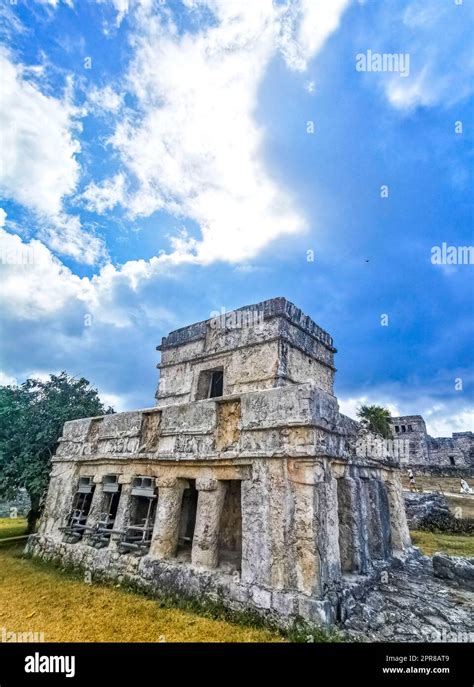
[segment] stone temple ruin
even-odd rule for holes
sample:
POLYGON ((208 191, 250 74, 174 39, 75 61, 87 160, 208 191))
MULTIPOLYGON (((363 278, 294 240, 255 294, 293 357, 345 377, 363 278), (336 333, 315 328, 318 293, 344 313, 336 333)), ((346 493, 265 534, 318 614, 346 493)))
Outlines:
POLYGON ((393 436, 397 439, 408 441, 408 451, 407 460, 403 462, 403 467, 410 467, 419 472, 429 474, 462 475, 470 476, 474 474, 474 433, 470 431, 453 433, 451 437, 444 437, 434 438, 428 435, 423 417, 419 415, 392 417, 390 421, 393 436))
POLYGON ((66 422, 54 460, 49 490, 39 533, 28 542, 32 554, 78 566, 98 577, 129 580, 152 592, 176 592, 185 596, 215 599, 234 609, 251 609, 285 623, 294 616, 325 625, 340 619, 347 591, 367 584, 411 548, 397 463, 390 458, 359 457, 354 449, 360 424, 341 414, 333 390, 335 349, 331 337, 285 298, 276 298, 171 332, 161 343, 160 379, 154 408, 66 422))

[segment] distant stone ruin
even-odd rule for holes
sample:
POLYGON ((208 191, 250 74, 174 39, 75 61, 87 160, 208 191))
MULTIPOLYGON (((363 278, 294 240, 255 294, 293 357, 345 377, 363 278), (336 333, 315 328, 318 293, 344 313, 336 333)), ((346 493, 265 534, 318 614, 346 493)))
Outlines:
POLYGON ((406 460, 402 462, 402 467, 414 469, 419 472, 427 474, 461 475, 474 476, 474 433, 470 431, 453 433, 451 437, 434 438, 428 435, 423 417, 419 415, 392 417, 390 421, 394 438, 408 443, 408 450, 406 454, 406 460))
POLYGON ((411 550, 397 461, 389 457, 361 455, 356 451, 360 424, 341 414, 333 390, 335 349, 331 337, 285 298, 276 298, 171 332, 161 343, 160 379, 154 408, 66 422, 55 457, 46 504, 38 535, 30 539, 29 548, 36 555, 83 567, 92 577, 127 579, 152 592, 177 592, 185 596, 216 599, 233 609, 251 609, 285 623, 296 616, 315 623, 331 624, 344 616, 344 601, 358 585, 363 587, 411 550))

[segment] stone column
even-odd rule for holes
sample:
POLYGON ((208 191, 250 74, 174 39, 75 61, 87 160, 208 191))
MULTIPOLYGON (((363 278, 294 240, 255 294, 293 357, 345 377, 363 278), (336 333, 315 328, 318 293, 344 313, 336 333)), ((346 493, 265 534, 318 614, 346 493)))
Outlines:
POLYGON ((219 534, 221 517, 227 485, 223 482, 213 479, 196 479, 196 487, 199 492, 195 527, 192 548, 191 560, 193 565, 211 568, 217 567, 218 561, 219 534))
POLYGON ((362 524, 362 517, 360 500, 361 496, 360 481, 347 474, 338 480, 338 502, 339 524, 339 542, 342 571, 352 573, 362 573, 366 571, 364 531, 362 524))
POLYGON ((268 485, 270 481, 270 464, 274 461, 257 461, 252 468, 252 479, 242 479, 241 486, 242 528, 242 557, 241 580, 247 584, 265 586, 272 586, 272 568, 271 564, 273 557, 271 536, 272 528, 269 503, 270 499, 268 485))
POLYGON ((407 521, 400 475, 394 472, 386 474, 385 483, 387 490, 390 512, 390 521, 392 545, 394 551, 402 551, 411 546, 411 540, 407 521))
POLYGON ((325 584, 331 585, 341 578, 341 564, 339 544, 339 526, 338 509, 337 480, 332 473, 336 474, 340 466, 332 465, 329 460, 329 465, 326 469, 326 474, 323 482, 316 486, 319 496, 319 511, 318 516, 320 527, 318 534, 318 549, 322 551, 321 584, 324 588, 325 584))
MULTIPOLYGON (((86 522, 86 526, 90 528, 94 527, 98 522, 101 511, 102 511, 104 495, 102 485, 102 476, 98 477, 94 479, 95 488, 93 493, 92 500, 86 522)), ((87 537, 92 533, 90 531, 86 531, 84 536, 87 537)))
POLYGON ((292 533, 292 545, 294 561, 295 588, 299 591, 309 595, 320 593, 320 575, 321 561, 319 552, 316 546, 317 528, 317 514, 319 507, 319 498, 314 484, 294 483, 293 487, 294 507, 292 533))
POLYGON ((184 490, 187 486, 186 480, 173 478, 172 479, 162 478, 157 478, 158 494, 158 499, 156 516, 149 553, 149 556, 159 558, 171 558, 175 556, 177 548, 179 531, 181 510, 184 490))
MULTIPOLYGON (((132 483, 132 476, 124 475, 120 475, 118 481, 122 486, 113 529, 116 530, 123 530, 128 520, 129 514, 132 483)), ((109 544, 109 549, 116 550, 119 539, 119 535, 115 534, 112 534, 109 544)))
MULTIPOLYGON (((339 533, 337 487, 337 479, 333 476, 329 462, 323 456, 315 460, 306 461, 300 465, 289 465, 294 505, 289 539, 292 555, 290 578, 290 584, 299 591, 312 596, 319 596, 326 585, 331 585, 340 578, 341 572, 339 545, 339 533)), ((339 474, 334 467, 335 474, 339 474)))
POLYGON ((391 552, 391 542, 390 519, 387 493, 384 484, 377 476, 371 475, 365 482, 369 519, 368 524, 370 557, 374 560, 387 558, 391 552))

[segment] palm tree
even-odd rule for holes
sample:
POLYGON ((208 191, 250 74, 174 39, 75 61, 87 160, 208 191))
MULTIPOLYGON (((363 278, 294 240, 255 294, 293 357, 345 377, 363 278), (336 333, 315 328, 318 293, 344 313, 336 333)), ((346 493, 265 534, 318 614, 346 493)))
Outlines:
POLYGON ((387 439, 392 437, 390 422, 391 415, 387 409, 381 406, 373 405, 370 406, 362 405, 357 412, 358 417, 366 421, 369 430, 375 434, 377 434, 387 439))

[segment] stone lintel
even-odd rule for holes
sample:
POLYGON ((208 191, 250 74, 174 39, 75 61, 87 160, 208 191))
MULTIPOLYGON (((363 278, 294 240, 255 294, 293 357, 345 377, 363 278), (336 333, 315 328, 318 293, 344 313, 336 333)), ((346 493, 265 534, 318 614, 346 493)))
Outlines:
POLYGON ((163 475, 155 477, 156 484, 159 489, 174 488, 178 488, 185 489, 188 485, 187 480, 180 478, 176 476, 167 476, 163 475))

